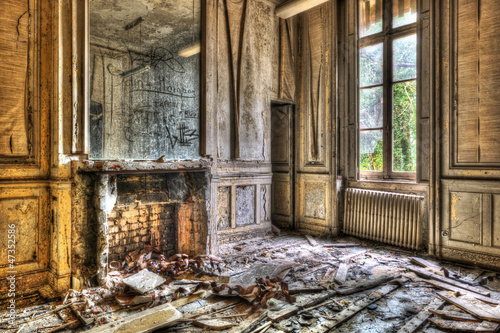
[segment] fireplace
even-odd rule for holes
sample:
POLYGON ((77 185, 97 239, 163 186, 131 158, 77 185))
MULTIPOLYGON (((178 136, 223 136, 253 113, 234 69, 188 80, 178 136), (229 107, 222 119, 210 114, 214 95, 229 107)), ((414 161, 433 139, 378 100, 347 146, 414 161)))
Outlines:
POLYGON ((150 245, 167 256, 177 253, 185 253, 191 256, 206 253, 208 230, 208 219, 206 202, 208 193, 208 185, 207 174, 205 170, 188 171, 160 171, 135 173, 122 171, 118 172, 107 172, 99 175, 99 180, 97 184, 99 236, 98 244, 99 276, 104 277, 107 273, 110 263, 115 262, 114 264, 123 262, 128 254, 137 250, 141 250, 150 245))

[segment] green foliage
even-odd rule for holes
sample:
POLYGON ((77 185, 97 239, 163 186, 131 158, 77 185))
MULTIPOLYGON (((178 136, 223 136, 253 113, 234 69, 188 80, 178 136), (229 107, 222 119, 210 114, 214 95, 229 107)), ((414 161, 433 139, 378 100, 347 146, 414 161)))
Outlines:
POLYGON ((397 171, 416 172, 416 166, 416 84, 415 80, 394 85, 393 98, 393 122, 394 126, 393 133, 393 170, 397 171))
POLYGON ((374 152, 372 153, 365 153, 361 155, 361 170, 366 171, 383 171, 383 140, 378 140, 375 145, 374 152))
MULTIPOLYGON (((393 120, 393 145, 392 149, 393 159, 392 170, 398 172, 416 172, 416 80, 393 84, 393 98, 392 102, 393 120)), ((360 168, 364 171, 383 171, 383 142, 381 131, 374 129, 382 127, 379 120, 383 102, 381 97, 378 97, 376 88, 364 89, 360 95, 360 127, 366 130, 360 133, 360 168), (365 131, 373 127, 373 131, 365 131)), ((411 35, 395 41, 393 45, 394 76, 395 80, 410 80, 416 78, 416 35, 411 35)), ((360 49, 360 87, 381 83, 382 71, 381 67, 383 52, 382 44, 378 44, 360 49)))

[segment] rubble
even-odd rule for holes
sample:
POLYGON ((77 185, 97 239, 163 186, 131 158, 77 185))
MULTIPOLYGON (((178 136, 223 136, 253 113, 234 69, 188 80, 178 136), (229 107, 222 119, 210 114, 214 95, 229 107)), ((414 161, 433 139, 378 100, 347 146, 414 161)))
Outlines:
POLYGON ((123 283, 127 286, 140 294, 144 294, 152 290, 153 290, 161 285, 167 281, 163 278, 151 272, 147 268, 138 273, 131 276, 123 280, 123 283))
POLYGON ((377 327, 376 332, 439 332, 443 329, 460 332, 492 332, 500 327, 500 281, 496 273, 437 262, 400 249, 359 241, 353 238, 332 240, 314 239, 313 246, 303 235, 282 233, 280 237, 272 236, 268 239, 247 240, 243 243, 222 245, 220 257, 204 256, 193 258, 180 254, 168 257, 149 247, 130 253, 123 263, 113 263, 103 286, 76 291, 72 290, 55 301, 50 289, 42 292, 53 301, 42 306, 19 310, 15 322, 9 325, 5 318, 0 320, 0 328, 6 332, 55 332, 59 331, 122 332, 203 332, 207 331, 280 333, 285 332, 355 332, 377 327))

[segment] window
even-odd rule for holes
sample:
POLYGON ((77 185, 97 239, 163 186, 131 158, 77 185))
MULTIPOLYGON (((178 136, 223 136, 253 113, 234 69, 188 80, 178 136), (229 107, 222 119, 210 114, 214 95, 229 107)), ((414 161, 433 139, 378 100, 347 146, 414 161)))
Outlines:
POLYGON ((167 160, 199 158, 200 73, 201 0, 182 1, 130 0, 124 1, 90 0, 90 56, 89 60, 90 102, 90 159, 103 159, 155 160, 163 156, 167 160))
POLYGON ((359 0, 359 93, 359 155, 360 177, 366 179, 415 179, 417 138, 416 133, 417 89, 417 69, 416 0, 359 0))

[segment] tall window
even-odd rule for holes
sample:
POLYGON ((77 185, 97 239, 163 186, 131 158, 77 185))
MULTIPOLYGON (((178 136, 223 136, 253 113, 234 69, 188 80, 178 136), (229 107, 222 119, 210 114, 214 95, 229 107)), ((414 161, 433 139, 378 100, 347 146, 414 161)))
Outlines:
POLYGON ((416 0, 359 0, 359 107, 359 161, 361 178, 374 179, 378 178, 415 179, 416 163, 416 148, 417 142, 416 131, 417 71, 416 0))

